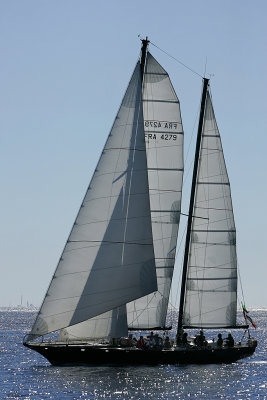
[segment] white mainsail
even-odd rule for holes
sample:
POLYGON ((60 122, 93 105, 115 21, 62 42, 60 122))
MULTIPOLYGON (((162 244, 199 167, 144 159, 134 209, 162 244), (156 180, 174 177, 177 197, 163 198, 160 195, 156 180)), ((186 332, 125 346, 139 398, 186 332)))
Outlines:
POLYGON ((149 198, 146 152, 144 136, 140 63, 138 62, 94 174, 46 295, 30 334, 37 336, 76 324, 104 313, 157 290, 149 198))
POLYGON ((133 329, 139 329, 161 327, 165 326, 166 317, 175 258, 177 237, 180 218, 183 171, 183 131, 179 101, 171 83, 168 74, 148 51, 143 86, 143 105, 149 188, 153 238, 158 286, 158 291, 135 301, 127 305, 128 326, 133 329))
POLYGON ((197 182, 193 218, 187 279, 183 325, 190 327, 208 327, 213 328, 236 326, 237 278, 236 234, 229 181, 224 158, 220 135, 216 121, 209 92, 207 95, 197 182))

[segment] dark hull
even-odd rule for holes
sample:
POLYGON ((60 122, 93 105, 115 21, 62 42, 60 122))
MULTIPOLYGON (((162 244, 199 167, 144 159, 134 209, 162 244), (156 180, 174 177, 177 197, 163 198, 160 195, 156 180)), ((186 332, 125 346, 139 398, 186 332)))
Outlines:
POLYGON ((254 352, 257 345, 257 341, 254 341, 246 345, 240 345, 230 348, 219 348, 215 346, 210 346, 203 348, 191 347, 193 348, 178 347, 171 349, 165 349, 159 350, 153 349, 145 350, 133 348, 125 348, 105 346, 96 346, 85 344, 67 344, 45 343, 24 343, 24 345, 36 351, 46 358, 51 364, 56 366, 73 365, 145 365, 168 364, 196 364, 225 363, 234 362, 240 359, 251 356, 254 352))

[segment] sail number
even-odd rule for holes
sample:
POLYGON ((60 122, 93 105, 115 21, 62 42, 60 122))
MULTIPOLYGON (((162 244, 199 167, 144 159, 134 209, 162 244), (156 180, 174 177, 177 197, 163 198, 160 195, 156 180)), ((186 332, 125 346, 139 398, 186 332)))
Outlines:
MULTIPOLYGON (((160 139, 165 140, 177 140, 177 135, 175 134, 162 134, 160 137, 160 139)), ((145 133, 145 138, 148 139, 157 139, 157 135, 155 134, 149 134, 145 133)))
POLYGON ((160 121, 151 120, 147 120, 143 122, 147 131, 145 131, 145 138, 149 140, 153 139, 155 140, 160 138, 162 140, 177 140, 177 135, 176 133, 178 129, 178 122, 160 121), (152 133, 148 133, 151 129, 152 133))
POLYGON ((178 124, 176 122, 160 121, 144 121, 144 124, 146 128, 159 128, 163 129, 174 130, 178 128, 178 124))

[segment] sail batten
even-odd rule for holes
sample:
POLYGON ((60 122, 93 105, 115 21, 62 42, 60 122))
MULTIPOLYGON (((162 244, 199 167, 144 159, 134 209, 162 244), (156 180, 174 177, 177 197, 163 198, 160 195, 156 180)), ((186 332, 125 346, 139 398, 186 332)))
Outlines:
POLYGON ((209 92, 207 95, 198 170, 191 234, 185 301, 183 320, 183 326, 190 327, 231 327, 236 325, 237 279, 236 234, 230 188, 230 184, 226 168, 220 136, 209 92))

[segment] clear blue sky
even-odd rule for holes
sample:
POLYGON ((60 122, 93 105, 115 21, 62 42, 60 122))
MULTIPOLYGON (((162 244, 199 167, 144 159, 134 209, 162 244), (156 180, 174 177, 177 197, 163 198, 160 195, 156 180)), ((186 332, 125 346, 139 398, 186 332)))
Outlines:
MULTIPOLYGON (((266 27, 267 1, 227 0, 148 1, 104 0, 100 1, 80 0, 0 0, 0 121, 1 143, 0 149, 1 183, 0 228, 1 232, 0 251, 1 269, 0 306, 20 303, 20 296, 36 305, 40 304, 50 280, 118 108, 140 50, 139 34, 150 37, 151 41, 202 74, 207 60, 207 72, 213 75, 211 85, 215 110, 222 138, 231 184, 237 229, 238 255, 243 284, 248 306, 267 306, 266 203, 267 137, 266 27)), ((150 50, 169 73, 180 100, 185 134, 185 154, 188 149, 200 100, 201 79, 190 72, 151 45, 150 50)), ((183 212, 187 212, 188 178, 185 184, 183 212)), ((186 166, 185 177, 193 157, 191 145, 186 166)))

